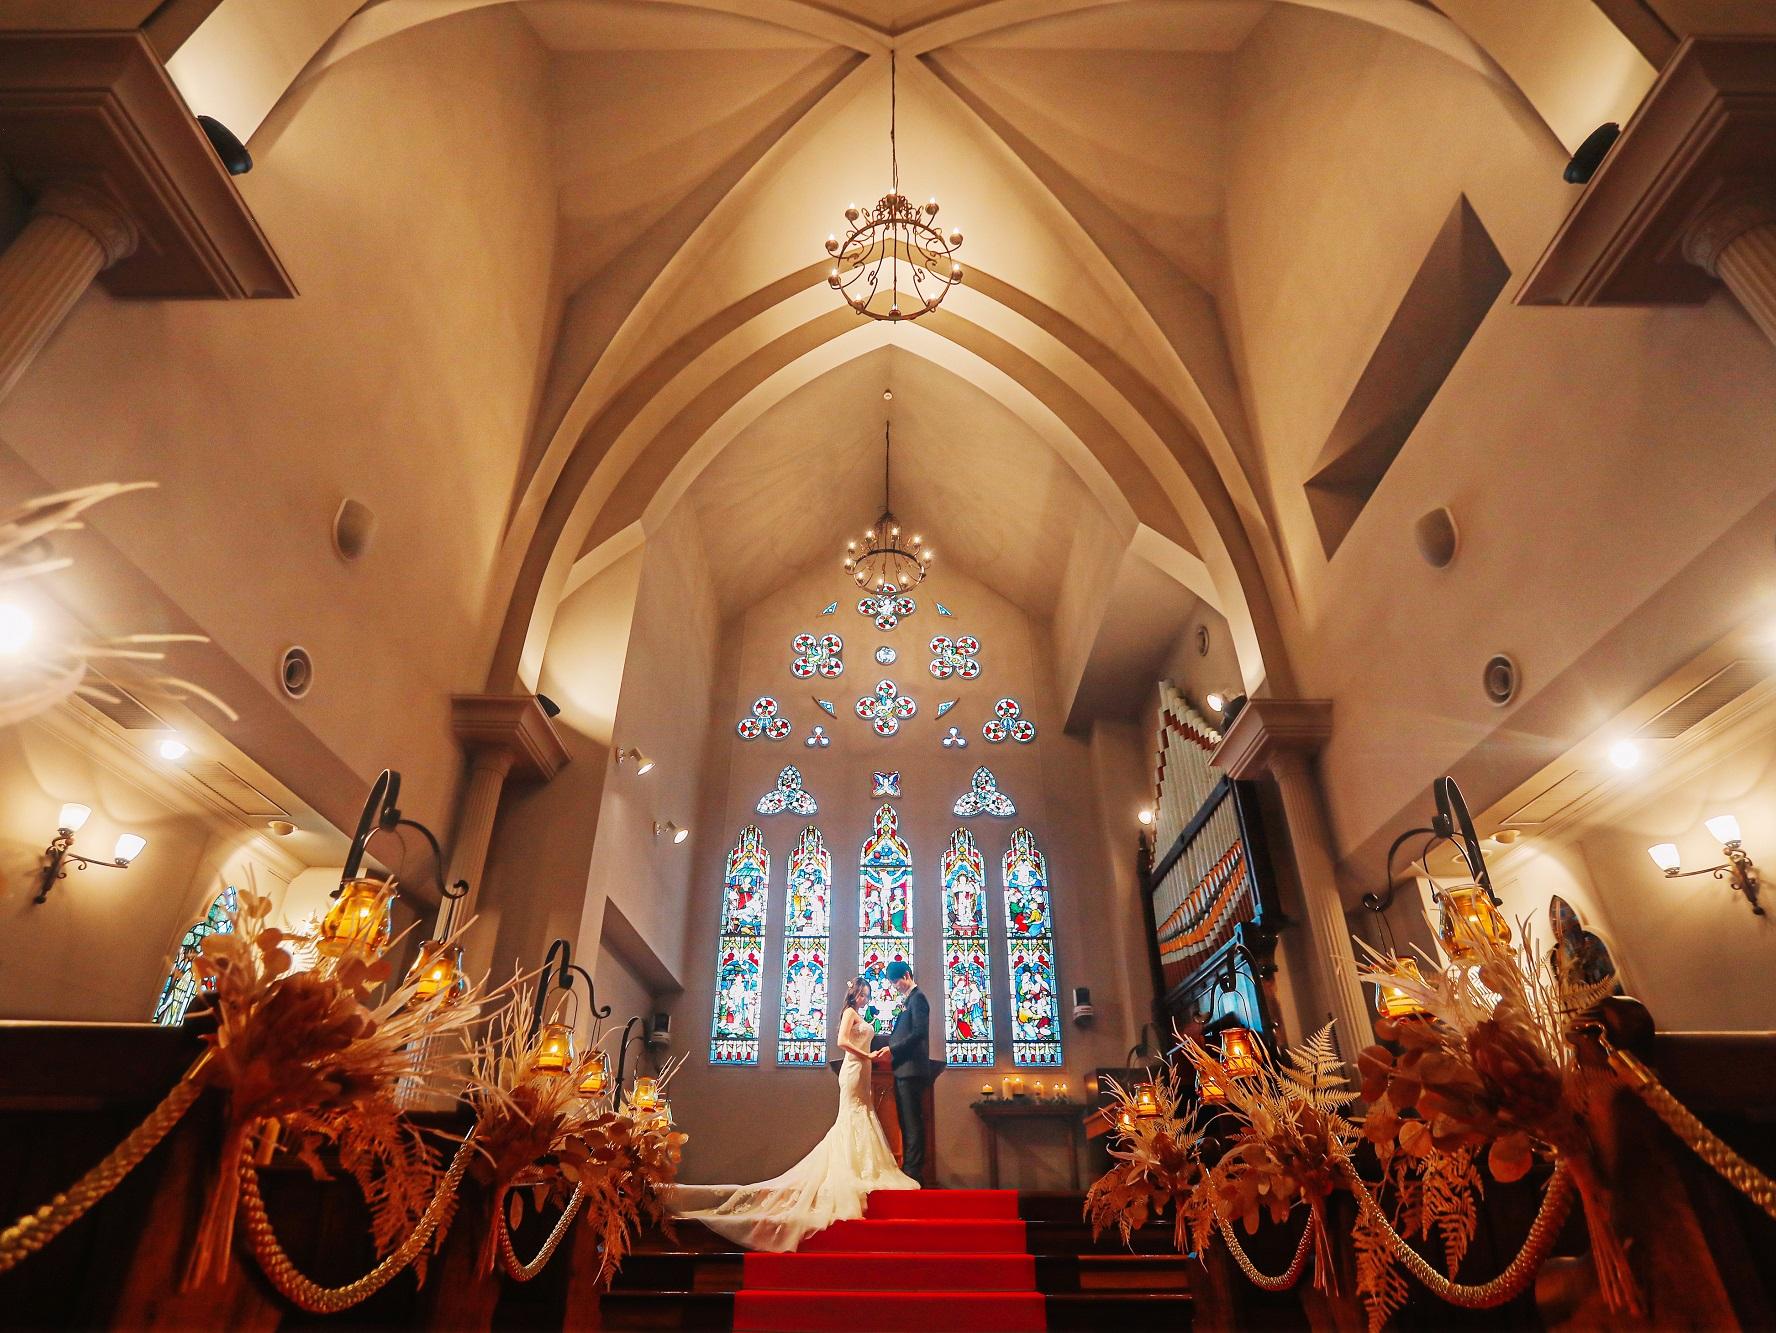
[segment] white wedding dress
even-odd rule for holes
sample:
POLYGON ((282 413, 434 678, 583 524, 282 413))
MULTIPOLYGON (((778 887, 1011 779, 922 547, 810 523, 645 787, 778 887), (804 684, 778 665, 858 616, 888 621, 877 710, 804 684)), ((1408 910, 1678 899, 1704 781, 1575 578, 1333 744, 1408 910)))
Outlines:
POLYGON ((839 1096, 836 1120, 823 1139, 801 1161, 773 1179, 749 1185, 680 1185, 670 1188, 667 1201, 674 1216, 699 1222, 747 1249, 771 1251, 796 1250, 803 1237, 840 1220, 861 1217, 870 1191, 919 1189, 919 1183, 899 1170, 881 1125, 869 1103, 870 1061, 858 1053, 868 1049, 869 1025, 851 1009, 842 1010, 839 1043, 846 1053, 839 1075, 839 1096))

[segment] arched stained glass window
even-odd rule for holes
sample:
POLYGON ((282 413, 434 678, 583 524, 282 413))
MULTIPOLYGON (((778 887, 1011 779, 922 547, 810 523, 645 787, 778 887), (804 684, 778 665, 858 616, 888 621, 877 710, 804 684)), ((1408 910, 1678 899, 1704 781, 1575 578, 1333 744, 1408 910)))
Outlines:
POLYGON ((966 829, 957 829, 942 857, 941 866, 944 917, 945 1057, 949 1066, 990 1066, 995 1062, 990 1002, 990 971, 986 923, 985 880, 982 857, 974 838, 966 829))
POLYGON ((1002 864, 1007 930, 1012 1018, 1013 1062, 1019 1066, 1058 1066, 1062 1063, 1048 878, 1045 858, 1028 829, 1016 828, 1002 864))
POLYGON ((189 928, 182 937, 177 956, 154 1006, 152 1020, 156 1025, 181 1026, 198 992, 192 962, 201 949, 202 942, 208 935, 233 933, 233 917, 238 909, 238 892, 234 885, 226 885, 212 902, 204 917, 189 928))
POLYGON ((913 963, 912 867, 907 844, 897 835, 898 817, 893 807, 884 803, 874 815, 874 831, 861 847, 859 879, 859 973, 868 983, 870 993, 862 1014, 880 1033, 889 1030, 902 1002, 885 977, 886 964, 895 960, 913 963))
POLYGON ((756 1064, 758 1060, 763 936, 766 921, 769 856, 757 826, 744 827, 728 857, 723 894, 710 1058, 712 1064, 756 1064))
POLYGON ((827 1057, 828 953, 830 939, 831 857, 818 830, 811 826, 803 830, 788 860, 784 937, 781 1024, 778 1043, 778 1063, 785 1065, 821 1065, 827 1057))

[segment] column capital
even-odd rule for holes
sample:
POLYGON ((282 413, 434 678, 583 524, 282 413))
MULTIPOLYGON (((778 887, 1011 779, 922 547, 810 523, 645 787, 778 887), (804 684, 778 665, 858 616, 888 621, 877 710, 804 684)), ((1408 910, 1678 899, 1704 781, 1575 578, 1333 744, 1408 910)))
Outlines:
POLYGON ((107 268, 132 254, 138 245, 139 231, 126 211, 117 205, 101 190, 80 183, 58 182, 46 186, 36 197, 32 210, 35 215, 61 217, 79 226, 93 237, 103 252, 103 267, 107 268))
POLYGON ((569 759, 569 753, 557 730, 534 695, 457 695, 452 697, 452 732, 470 755, 497 753, 507 758, 513 775, 550 780, 569 759))
POLYGON ((1236 779, 1255 777, 1269 770, 1274 760, 1281 754, 1316 754, 1331 733, 1332 702, 1328 700, 1272 698, 1251 698, 1226 728, 1221 743, 1212 754, 1210 762, 1236 779))
POLYGON ((1776 223, 1776 186, 1758 180, 1726 189, 1697 215, 1684 234, 1683 252, 1686 259, 1712 276, 1720 277, 1719 260, 1728 247, 1753 228, 1776 223))

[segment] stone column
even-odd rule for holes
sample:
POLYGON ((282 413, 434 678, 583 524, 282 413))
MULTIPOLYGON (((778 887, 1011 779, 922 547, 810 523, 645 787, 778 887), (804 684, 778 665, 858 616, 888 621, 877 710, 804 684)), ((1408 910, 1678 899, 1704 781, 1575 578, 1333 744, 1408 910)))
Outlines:
POLYGON ((1320 987, 1335 1021, 1340 1048, 1350 1060, 1372 1038, 1373 1026, 1355 970, 1355 958, 1336 876, 1329 828, 1312 759, 1330 735, 1331 704, 1328 700, 1252 699, 1229 726, 1211 761, 1237 780, 1269 775, 1278 787, 1285 817, 1294 871, 1302 890, 1314 955, 1320 966, 1320 987))
POLYGON ((1684 255, 1689 260, 1720 280, 1739 301, 1769 340, 1776 344, 1776 189, 1761 186, 1728 195, 1704 210, 1684 236, 1684 255))
POLYGON ((0 256, 0 400, 7 396, 101 270, 134 252, 138 234, 130 218, 97 191, 78 186, 53 186, 41 193, 24 228, 0 256))
POLYGON ((501 798, 508 777, 550 780, 568 760, 567 749, 534 695, 461 695, 452 697, 452 729, 470 757, 470 776, 453 839, 447 883, 468 880, 468 894, 455 906, 455 920, 459 925, 472 915, 482 890, 482 881, 501 798))

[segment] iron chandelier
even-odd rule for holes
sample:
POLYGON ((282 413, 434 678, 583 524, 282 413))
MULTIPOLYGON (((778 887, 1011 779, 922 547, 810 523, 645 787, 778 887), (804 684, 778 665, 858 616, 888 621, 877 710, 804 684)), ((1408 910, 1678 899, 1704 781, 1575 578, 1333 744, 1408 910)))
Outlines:
POLYGON ((891 425, 885 421, 884 510, 873 526, 864 532, 862 540, 848 542, 843 566, 859 587, 869 591, 896 594, 903 593, 918 585, 926 575, 933 553, 918 534, 912 535, 909 541, 903 541, 902 527, 891 508, 891 425))

